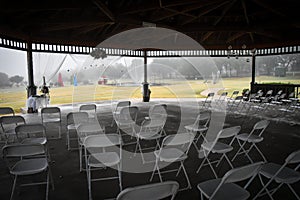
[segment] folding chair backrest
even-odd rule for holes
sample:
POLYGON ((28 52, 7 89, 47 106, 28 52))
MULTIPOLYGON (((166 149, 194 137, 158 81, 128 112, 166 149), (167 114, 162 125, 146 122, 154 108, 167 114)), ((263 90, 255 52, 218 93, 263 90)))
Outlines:
POLYGON ((268 97, 272 95, 273 94, 273 90, 268 90, 265 96, 268 97))
POLYGON ((19 157, 34 156, 38 155, 45 154, 45 148, 43 145, 39 144, 13 144, 11 145, 7 145, 3 147, 3 154, 4 158, 13 157, 19 157))
POLYGON ((223 183, 226 183, 237 182, 245 180, 256 175, 260 169, 263 163, 264 162, 258 162, 256 163, 255 163, 232 169, 226 173, 222 179, 223 183))
POLYGON ((154 105, 150 107, 149 112, 149 117, 152 119, 166 119, 167 115, 166 109, 166 105, 164 104, 156 104, 158 105, 154 105))
POLYGON ((241 126, 233 126, 235 127, 231 127, 220 130, 217 136, 217 138, 227 138, 235 136, 240 132, 241 128, 241 126))
POLYGON ((44 126, 45 125, 39 124, 24 124, 22 125, 18 125, 15 129, 15 133, 16 131, 17 138, 21 138, 22 136, 33 137, 46 137, 46 130, 44 126))
POLYGON ((125 121, 123 120, 128 121, 136 121, 137 116, 138 112, 138 107, 134 106, 129 106, 131 107, 123 107, 120 109, 120 113, 118 114, 116 118, 117 118, 117 122, 118 120, 121 121, 119 120, 125 121))
POLYGON ((84 143, 83 143, 86 148, 104 148, 119 145, 121 145, 121 139, 120 135, 116 134, 102 134, 100 135, 93 135, 89 136, 84 139, 84 143))
POLYGON ((86 112, 71 112, 67 114, 67 125, 73 124, 77 124, 86 123, 88 122, 88 113, 86 112))
POLYGON ((96 118, 97 114, 96 116, 97 108, 98 107, 94 104, 83 104, 85 105, 81 105, 79 109, 80 112, 84 112, 88 113, 89 116, 94 117, 96 118))
POLYGON ((44 107, 46 108, 42 108, 41 113, 44 114, 51 114, 60 113, 60 108, 56 107, 44 107))
POLYGON ((165 181, 167 182, 156 183, 139 186, 128 188, 119 193, 118 197, 117 195, 117 200, 153 200, 164 199, 168 197, 172 199, 174 199, 179 187, 178 183, 174 181, 165 181))
POLYGON ((176 147, 181 149, 182 151, 186 153, 188 152, 191 145, 194 139, 195 135, 196 134, 192 133, 188 132, 189 133, 180 133, 166 136, 163 140, 162 144, 162 148, 166 148, 176 146, 176 147))
POLYGON ((270 121, 266 120, 262 120, 258 122, 254 125, 253 129, 257 129, 255 130, 260 129, 264 129, 269 125, 270 121))
POLYGON ((285 161, 286 161, 287 164, 291 164, 298 163, 300 162, 300 150, 296 150, 298 151, 293 152, 287 157, 285 161))
POLYGON ((85 105, 81 105, 79 109, 79 111, 91 111, 89 110, 94 111, 96 112, 96 108, 98 107, 94 104, 83 104, 85 105))
POLYGON ((12 128, 14 129, 17 125, 24 124, 25 124, 25 119, 21 116, 2 116, 0 119, 0 121, 3 132, 5 132, 10 129, 12 128))
POLYGON ((202 125, 207 126, 209 122, 211 117, 211 113, 209 112, 202 112, 204 113, 200 113, 197 117, 195 122, 194 123, 195 127, 197 125, 202 125))
POLYGON ((55 118, 60 118, 61 120, 61 113, 60 108, 56 107, 44 107, 46 108, 42 108, 41 112, 42 122, 44 119, 55 118))
POLYGON ((238 95, 239 93, 239 91, 233 91, 233 94, 231 95, 238 95))
POLYGON ((0 116, 3 115, 15 115, 14 110, 10 107, 0 107, 0 116))
POLYGON ((132 104, 131 103, 130 101, 121 101, 117 103, 115 110, 115 112, 119 111, 122 107, 128 107, 132 104))
POLYGON ((228 92, 225 92, 221 93, 221 96, 224 96, 222 97, 227 96, 228 92))
POLYGON ((212 98, 214 95, 214 93, 208 93, 207 98, 210 98, 208 97, 212 98))
POLYGON ((243 96, 238 96, 234 99, 237 101, 239 101, 243 99, 243 96))

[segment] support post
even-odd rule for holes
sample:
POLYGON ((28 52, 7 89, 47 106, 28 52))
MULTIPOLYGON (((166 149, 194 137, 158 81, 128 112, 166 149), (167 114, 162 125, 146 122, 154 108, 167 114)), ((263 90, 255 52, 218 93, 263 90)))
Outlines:
POLYGON ((144 55, 144 75, 143 90, 143 102, 149 102, 150 98, 150 93, 151 93, 149 89, 149 83, 147 81, 147 75, 148 77, 147 70, 147 50, 145 50, 143 51, 144 55))
POLYGON ((27 44, 27 63, 28 79, 27 96, 28 97, 33 96, 31 95, 36 95, 36 91, 37 87, 34 84, 33 66, 33 62, 32 49, 32 44, 33 43, 29 42, 27 44))
POLYGON ((251 93, 255 90, 254 87, 255 82, 256 70, 256 64, 255 66, 256 62, 256 49, 253 49, 252 52, 252 75, 251 84, 251 88, 250 86, 251 93))

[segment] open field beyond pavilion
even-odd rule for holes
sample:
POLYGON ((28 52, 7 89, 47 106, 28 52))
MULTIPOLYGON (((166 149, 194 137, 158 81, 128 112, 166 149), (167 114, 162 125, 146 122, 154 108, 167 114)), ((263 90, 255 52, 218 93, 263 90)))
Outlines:
MULTIPOLYGON (((125 86, 95 85, 80 85, 75 87, 74 86, 56 87, 50 88, 50 104, 55 105, 83 102, 91 102, 107 100, 128 99, 142 99, 141 87, 135 86, 125 86)), ((151 94, 151 98, 198 98, 205 97, 199 93, 211 87, 216 87, 223 88, 230 93, 235 90, 241 91, 246 88, 250 88, 250 77, 244 77, 242 78, 223 78, 219 83, 215 85, 210 82, 206 83, 202 80, 190 80, 183 82, 184 81, 169 82, 165 85, 157 86, 150 86, 152 92, 151 94)), ((23 87, 19 87, 13 88, 0 89, 0 107, 7 106, 13 107, 16 113, 20 112, 21 108, 26 107, 26 89, 23 87)), ((262 83, 283 83, 300 84, 300 77, 297 76, 293 77, 284 77, 260 76, 256 78, 257 82, 262 83)))

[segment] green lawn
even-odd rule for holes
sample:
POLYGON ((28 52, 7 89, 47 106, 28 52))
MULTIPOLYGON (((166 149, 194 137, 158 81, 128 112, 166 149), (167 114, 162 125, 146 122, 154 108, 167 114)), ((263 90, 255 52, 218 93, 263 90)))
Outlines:
MULTIPOLYGON (((73 102, 89 102, 105 100, 115 100, 124 98, 135 99, 142 99, 141 87, 124 87, 97 85, 87 85, 83 86, 76 86, 78 87, 69 86, 57 88, 50 88, 50 104, 69 104, 73 102)), ((197 98, 204 97, 199 94, 208 87, 202 80, 190 80, 188 81, 168 81, 168 84, 161 86, 151 86, 151 98, 197 98)), ((11 107, 18 113, 22 107, 26 107, 26 89, 21 87, 17 88, 0 89, 0 107, 7 106, 11 107)), ((218 86, 223 88, 231 94, 234 90, 241 91, 246 88, 250 88, 250 77, 246 77, 244 78, 226 78, 222 79, 218 86)), ((300 84, 300 77, 281 77, 261 76, 256 78, 257 82, 262 83, 262 82, 266 83, 275 82, 300 84)))

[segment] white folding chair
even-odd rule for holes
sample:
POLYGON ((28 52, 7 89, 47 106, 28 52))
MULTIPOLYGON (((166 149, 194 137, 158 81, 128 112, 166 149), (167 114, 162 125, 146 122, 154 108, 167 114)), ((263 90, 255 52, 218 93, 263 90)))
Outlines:
POLYGON ((216 105, 215 103, 216 107, 217 105, 217 109, 224 109, 224 106, 226 106, 226 104, 224 104, 226 100, 226 98, 228 94, 228 92, 222 92, 218 99, 215 100, 216 105))
POLYGON ((88 117, 90 122, 97 121, 97 106, 94 104, 83 104, 85 105, 81 105, 79 108, 79 112, 84 112, 88 113, 88 117))
POLYGON ((240 91, 235 90, 237 91, 233 91, 233 92, 229 98, 231 100, 233 100, 238 96, 239 92, 240 91))
POLYGON ((188 175, 184 166, 184 162, 188 157, 188 153, 195 136, 193 133, 177 133, 179 134, 169 135, 164 138, 160 149, 156 151, 154 151, 154 154, 156 158, 155 164, 150 180, 151 182, 153 178, 156 171, 157 171, 160 181, 161 182, 163 182, 161 173, 165 173, 170 172, 177 171, 176 177, 177 176, 178 176, 181 170, 183 170, 187 183, 187 187, 180 190, 191 189, 191 186, 188 175), (158 165, 162 162, 163 163, 167 163, 171 164, 176 162, 180 162, 180 167, 177 169, 170 170, 161 172, 160 166, 158 165))
POLYGON ((45 146, 45 150, 47 154, 49 159, 50 159, 50 154, 47 142, 46 131, 45 127, 41 124, 25 124, 21 125, 18 125, 15 129, 16 134, 18 141, 22 144, 40 144, 44 146, 45 146))
POLYGON ((85 159, 86 163, 87 175, 89 195, 89 199, 92 200, 92 182, 95 181, 118 179, 119 183, 120 191, 122 191, 121 163, 122 161, 122 140, 120 135, 116 134, 103 134, 99 135, 92 135, 85 138, 83 144, 85 152, 85 159), (92 169, 106 169, 106 167, 113 167, 117 166, 118 176, 110 177, 105 177, 94 179, 92 177, 92 169))
POLYGON ((136 150, 135 148, 135 152, 136 154, 138 150, 141 154, 141 156, 143 163, 149 162, 153 162, 151 161, 146 161, 145 159, 143 150, 149 149, 153 149, 158 150, 156 149, 160 148, 160 139, 165 136, 163 134, 163 129, 166 120, 153 119, 151 120, 150 121, 150 123, 147 123, 149 120, 148 121, 147 119, 143 121, 140 127, 140 129, 136 135, 137 139, 136 150), (145 141, 155 141, 156 143, 155 147, 151 147, 143 148, 141 143, 142 143, 143 139, 145 141))
POLYGON ((265 162, 267 162, 266 158, 256 144, 262 142, 263 140, 262 134, 263 134, 265 130, 268 126, 270 122, 267 120, 261 120, 255 124, 251 132, 249 133, 243 133, 236 136, 238 143, 240 147, 232 159, 233 162, 237 156, 241 154, 245 154, 245 155, 249 160, 252 164, 253 162, 253 161, 249 154, 252 149, 254 147, 261 156, 265 162), (246 149, 247 142, 250 146, 246 149))
POLYGON ((82 123, 84 124, 80 124, 77 129, 78 146, 79 152, 79 165, 80 173, 82 170, 86 170, 87 169, 83 169, 82 164, 83 144, 84 141, 86 137, 93 135, 105 134, 105 129, 101 127, 102 126, 98 123, 82 123))
POLYGON ((58 124, 58 137, 50 138, 53 139, 61 139, 62 125, 61 121, 62 121, 61 117, 61 113, 60 108, 56 107, 45 107, 41 109, 41 116, 43 125, 47 126, 49 124, 58 124))
MULTIPOLYGON (((131 139, 133 138, 136 140, 136 134, 137 126, 136 122, 138 111, 138 107, 134 106, 131 106, 127 107, 122 107, 119 112, 116 116, 115 121, 117 125, 117 133, 123 136, 126 134, 128 135, 129 135, 131 139), (124 134, 121 133, 126 133, 124 134)), ((123 140, 125 146, 125 144, 127 145, 136 144, 136 141, 135 141, 133 142, 129 142, 125 140, 123 140)))
POLYGON ((250 197, 250 193, 246 190, 256 176, 263 162, 256 162, 258 163, 251 164, 236 168, 232 169, 225 174, 223 178, 219 178, 206 181, 198 184, 197 187, 199 189, 201 196, 201 200, 204 200, 204 196, 210 200, 245 200, 250 197), (242 187, 235 182, 245 181, 243 180, 248 180, 244 187, 242 187))
POLYGON ((164 126, 166 122, 168 114, 167 113, 167 105, 165 104, 154 104, 156 105, 152 105, 149 110, 149 116, 145 117, 144 125, 151 124, 155 126, 155 124, 160 125, 158 124, 163 124, 162 134, 165 136, 166 136, 166 131, 164 130, 164 126))
POLYGON ((176 195, 179 188, 179 184, 175 181, 167 181, 165 182, 155 183, 144 185, 127 188, 120 192, 116 199, 117 200, 152 200, 165 199, 169 197, 172 200, 174 200, 176 195))
MULTIPOLYGON (((279 188, 285 184, 286 184, 298 200, 300 199, 299 195, 296 192, 291 185, 296 183, 299 182, 300 178, 299 167, 300 169, 300 150, 299 150, 292 153, 285 159, 285 164, 281 165, 274 163, 268 163, 264 164, 259 172, 259 177, 263 187, 257 194, 254 198, 255 199, 263 194, 268 194, 268 195, 272 200, 274 194, 279 188), (275 182, 279 185, 271 190, 267 188, 270 184, 275 182), (297 166, 293 169, 287 166, 289 165, 295 165, 297 166), (270 180, 266 182, 267 183, 264 183, 263 178, 264 177, 270 180), (265 193, 261 192, 266 191, 265 193)), ((299 193, 299 189, 298 187, 298 191, 299 193)))
POLYGON ((25 124, 26 124, 25 119, 21 116, 15 115, 11 115, 13 116, 2 116, 0 119, 0 123, 2 131, 4 135, 5 141, 6 144, 16 142, 17 137, 16 136, 15 129, 18 125, 25 124))
POLYGON ((89 119, 89 116, 87 112, 71 112, 67 114, 67 130, 66 139, 66 143, 68 150, 71 150, 71 144, 70 144, 72 140, 78 140, 77 135, 77 128, 78 128, 80 124, 88 123, 89 119), (74 132, 76 132, 76 137, 71 137, 71 133, 74 132))
POLYGON ((112 121, 111 126, 113 126, 117 115, 121 113, 120 112, 121 108, 125 107, 129 107, 131 104, 131 102, 129 101, 122 101, 118 102, 113 112, 112 111, 113 117, 112 121))
POLYGON ((52 183, 52 189, 54 189, 53 181, 47 156, 44 146, 40 144, 14 144, 12 145, 7 145, 3 147, 3 155, 8 167, 10 174, 14 176, 14 180, 10 199, 13 200, 14 193, 17 183, 17 177, 26 177, 30 175, 41 174, 46 172, 47 176, 47 180, 43 182, 38 182, 19 185, 22 186, 28 186, 46 184, 46 200, 48 199, 49 184, 52 183), (41 156, 37 158, 33 156, 41 156), (16 159, 18 158, 20 159, 17 162, 16 159))
POLYGON ((214 169, 212 165, 213 163, 217 163, 216 166, 217 168, 219 164, 220 164, 224 157, 232 170, 233 166, 228 157, 226 154, 227 153, 231 152, 233 149, 232 145, 235 139, 236 135, 240 132, 241 128, 240 126, 233 126, 235 127, 231 127, 223 129, 218 133, 214 141, 210 142, 205 142, 201 145, 202 149, 202 153, 200 150, 199 154, 199 158, 203 158, 203 160, 198 169, 197 174, 203 166, 208 165, 209 165, 215 177, 218 178, 217 174, 214 169), (223 155, 219 159, 212 161, 210 161, 210 157, 209 159, 211 153, 215 154, 219 154, 223 155), (220 139, 224 139, 228 140, 228 138, 232 138, 229 143, 228 145, 224 142, 220 142, 220 139), (204 153, 204 158, 203 156, 204 153))
POLYGON ((14 110, 10 107, 0 107, 0 116, 5 115, 15 115, 14 110))
POLYGON ((200 138, 204 141, 206 140, 205 137, 205 133, 207 132, 209 123, 211 118, 211 113, 207 112, 203 112, 198 115, 194 123, 190 125, 185 126, 185 129, 189 132, 193 133, 196 135, 194 140, 193 143, 193 144, 197 151, 199 150, 197 144, 200 138))
POLYGON ((203 107, 201 108, 206 110, 211 108, 211 104, 213 100, 215 94, 212 92, 213 93, 209 93, 206 98, 202 106, 203 107))

